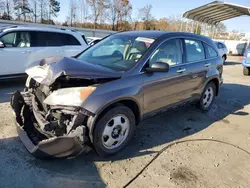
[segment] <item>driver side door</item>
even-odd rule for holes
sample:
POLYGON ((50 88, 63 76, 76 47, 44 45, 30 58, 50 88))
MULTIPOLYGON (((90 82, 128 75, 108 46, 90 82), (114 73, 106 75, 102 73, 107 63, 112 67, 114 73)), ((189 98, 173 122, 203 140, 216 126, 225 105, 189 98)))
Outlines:
POLYGON ((181 39, 171 39, 162 43, 155 51, 150 58, 147 66, 151 66, 154 62, 161 62, 168 63, 170 67, 169 71, 165 72, 143 73, 144 77, 143 92, 144 90, 144 113, 147 117, 147 115, 153 115, 158 112, 164 111, 168 107, 175 104, 180 102, 182 98, 181 96, 186 92, 184 86, 188 83, 186 82, 189 78, 189 77, 185 69, 185 64, 183 64, 183 47, 181 39))

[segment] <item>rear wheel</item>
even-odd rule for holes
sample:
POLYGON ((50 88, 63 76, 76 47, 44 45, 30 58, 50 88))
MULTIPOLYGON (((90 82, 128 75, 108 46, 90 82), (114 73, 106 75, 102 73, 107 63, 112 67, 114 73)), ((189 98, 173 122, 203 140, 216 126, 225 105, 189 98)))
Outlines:
POLYGON ((198 105, 201 110, 205 112, 209 110, 211 107, 214 101, 214 100, 216 93, 216 87, 214 83, 213 82, 209 82, 205 88, 202 94, 199 102, 198 105))
POLYGON ((134 132, 135 128, 135 117, 132 111, 128 107, 124 106, 121 105, 113 108, 108 111, 100 117, 95 126, 93 136, 93 144, 96 151, 99 155, 104 157, 112 155, 116 153, 122 149, 127 143, 131 138, 134 132))
POLYGON ((244 67, 243 70, 243 74, 247 76, 250 75, 250 68, 246 67, 244 67))

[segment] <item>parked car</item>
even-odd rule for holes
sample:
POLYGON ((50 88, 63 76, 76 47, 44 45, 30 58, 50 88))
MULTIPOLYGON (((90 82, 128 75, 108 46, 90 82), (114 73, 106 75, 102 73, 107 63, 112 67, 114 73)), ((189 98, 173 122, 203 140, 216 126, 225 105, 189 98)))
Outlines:
POLYGON ((223 64, 224 64, 227 58, 228 49, 227 48, 225 44, 221 42, 215 41, 215 43, 218 49, 219 53, 223 60, 223 64))
POLYGON ((247 76, 250 75, 250 44, 246 49, 244 53, 244 55, 242 59, 243 70, 243 74, 247 76))
POLYGON ((208 111, 211 107, 222 83, 222 59, 213 41, 206 37, 189 33, 180 33, 157 31, 132 31, 128 32, 121 32, 110 36, 84 51, 74 58, 62 58, 54 57, 35 62, 25 71, 29 76, 27 80, 25 92, 16 91, 11 97, 11 105, 15 113, 19 136, 29 152, 38 157, 47 156, 59 157, 74 156, 84 151, 89 146, 93 146, 96 152, 102 156, 108 156, 117 153, 128 143, 140 121, 146 118, 184 104, 195 102, 204 111, 208 111), (101 49, 107 47, 114 50, 108 54, 101 49), (119 50, 123 45, 123 51, 119 50))
POLYGON ((103 38, 95 37, 86 37, 86 39, 89 45, 91 46, 101 41, 102 39, 103 38))
POLYGON ((71 57, 77 55, 87 47, 87 45, 80 34, 77 32, 69 30, 52 28, 35 27, 21 26, 6 26, 4 27, 0 27, 0 57, 1 61, 0 66, 0 78, 4 78, 17 77, 24 76, 25 70, 29 64, 37 60, 40 60, 52 56, 60 56, 71 57))

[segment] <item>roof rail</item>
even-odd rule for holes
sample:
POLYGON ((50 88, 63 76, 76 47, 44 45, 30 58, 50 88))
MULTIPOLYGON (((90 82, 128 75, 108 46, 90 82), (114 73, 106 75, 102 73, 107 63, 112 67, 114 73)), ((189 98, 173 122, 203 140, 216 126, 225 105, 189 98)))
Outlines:
POLYGON ((17 25, 3 25, 1 26, 0 27, 1 28, 5 28, 3 29, 8 28, 15 28, 19 26, 17 25))

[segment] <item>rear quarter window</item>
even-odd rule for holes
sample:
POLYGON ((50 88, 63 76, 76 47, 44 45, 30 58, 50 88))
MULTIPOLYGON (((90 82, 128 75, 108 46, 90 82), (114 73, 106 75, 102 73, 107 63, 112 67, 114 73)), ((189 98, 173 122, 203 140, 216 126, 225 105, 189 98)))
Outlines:
POLYGON ((64 45, 81 45, 79 41, 73 36, 69 34, 60 34, 60 36, 62 39, 64 45))
POLYGON ((216 50, 207 44, 203 43, 204 45, 205 50, 206 54, 206 57, 209 58, 213 58, 218 56, 218 54, 216 50))

